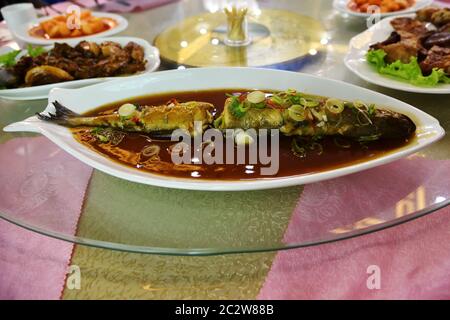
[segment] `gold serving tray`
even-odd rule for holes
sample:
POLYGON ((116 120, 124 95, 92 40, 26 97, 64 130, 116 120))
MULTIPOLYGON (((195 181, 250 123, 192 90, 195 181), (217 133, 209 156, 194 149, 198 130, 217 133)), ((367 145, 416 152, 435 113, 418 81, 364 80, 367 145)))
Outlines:
POLYGON ((227 46, 224 42, 226 34, 226 15, 221 12, 200 14, 186 19, 180 23, 164 31, 156 37, 155 44, 159 49, 162 60, 167 63, 191 67, 224 66, 238 66, 261 67, 273 66, 291 62, 309 55, 316 55, 322 48, 323 39, 326 39, 325 31, 321 23, 316 19, 285 10, 265 9, 257 16, 249 16, 248 30, 252 41, 248 46, 236 47, 227 46))

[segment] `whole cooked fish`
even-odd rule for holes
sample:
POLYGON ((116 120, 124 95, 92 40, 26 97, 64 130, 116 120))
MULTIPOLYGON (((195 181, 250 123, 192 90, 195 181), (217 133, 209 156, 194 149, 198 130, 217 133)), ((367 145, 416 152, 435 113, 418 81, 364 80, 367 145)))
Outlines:
POLYGON ((234 129, 238 128, 245 129, 279 129, 282 134, 289 136, 324 136, 337 135, 363 141, 399 138, 408 138, 416 129, 414 122, 407 116, 399 113, 379 108, 373 104, 367 104, 358 101, 352 102, 303 94, 292 90, 270 94, 258 91, 231 96, 226 100, 223 113, 215 121, 215 127, 219 129, 234 129))
POLYGON ((79 127, 83 126, 112 128, 127 131, 150 133, 169 133, 174 130, 181 129, 187 130, 190 134, 195 134, 194 121, 202 121, 203 130, 212 125, 218 129, 279 129, 282 134, 288 136, 297 136, 312 137, 337 135, 362 141, 369 141, 381 139, 397 139, 408 138, 415 132, 416 127, 413 121, 405 115, 380 108, 372 104, 368 104, 358 101, 351 102, 335 99, 303 94, 292 90, 282 92, 268 93, 257 91, 236 95, 232 95, 226 100, 223 111, 215 121, 213 115, 215 108, 211 103, 193 101, 181 103, 174 100, 165 105, 137 107, 131 104, 123 104, 116 113, 94 116, 84 116, 74 113, 57 102, 53 102, 56 110, 54 114, 38 114, 39 119, 53 122, 70 127, 79 127))
POLYGON ((55 108, 55 113, 45 114, 41 113, 37 115, 39 119, 56 123, 64 126, 73 127, 79 127, 83 126, 94 127, 104 127, 118 129, 125 131, 150 133, 159 132, 170 132, 177 129, 183 129, 194 135, 194 122, 198 121, 202 123, 204 129, 211 125, 213 121, 213 116, 214 106, 210 103, 194 101, 182 103, 172 100, 170 103, 158 106, 142 106, 138 107, 129 103, 121 106, 117 112, 110 114, 95 116, 85 116, 77 114, 63 106, 56 101, 53 104, 55 108))

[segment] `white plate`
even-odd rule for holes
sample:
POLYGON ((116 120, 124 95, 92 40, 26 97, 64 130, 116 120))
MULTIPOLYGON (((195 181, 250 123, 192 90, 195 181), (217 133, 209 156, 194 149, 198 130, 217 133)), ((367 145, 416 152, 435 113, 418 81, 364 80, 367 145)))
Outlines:
POLYGON ((102 17, 114 19, 118 24, 113 28, 102 32, 87 36, 74 37, 54 39, 44 39, 32 36, 28 33, 31 28, 38 25, 41 22, 48 20, 52 18, 52 16, 46 16, 30 22, 14 30, 15 36, 24 42, 39 45, 48 45, 52 44, 56 42, 66 42, 70 40, 77 40, 79 41, 87 39, 91 39, 101 37, 108 37, 123 31, 128 27, 128 21, 123 17, 117 14, 100 12, 92 12, 91 15, 98 17, 102 17))
POLYGON ((417 126, 418 138, 409 144, 379 158, 365 162, 323 172, 279 178, 269 178, 240 181, 203 180, 184 178, 177 178, 143 172, 117 163, 79 144, 73 137, 68 128, 40 120, 33 116, 21 122, 11 124, 3 129, 8 132, 24 131, 41 133, 70 154, 87 164, 101 171, 120 178, 135 182, 164 187, 195 190, 228 191, 266 189, 310 183, 333 178, 360 171, 390 162, 413 153, 440 139, 445 134, 437 120, 425 113, 401 101, 366 89, 342 82, 299 73, 275 70, 247 68, 199 68, 197 69, 175 70, 154 73, 128 79, 122 79, 74 90, 56 88, 51 91, 46 112, 53 112, 54 108, 49 102, 57 101, 76 112, 81 113, 108 103, 138 96, 168 92, 231 88, 254 88, 278 90, 293 88, 303 92, 349 100, 360 100, 385 106, 392 110, 403 113, 411 117, 417 126))
MULTIPOLYGON (((434 0, 416 0, 415 4, 407 9, 393 12, 385 13, 381 13, 380 16, 381 18, 415 12, 423 8, 432 4, 434 0)), ((333 0, 333 7, 337 10, 341 12, 349 15, 359 17, 368 18, 372 15, 370 13, 366 13, 356 12, 352 10, 348 7, 349 0, 333 0)))
MULTIPOLYGON (((52 88, 80 88, 86 86, 119 78, 132 77, 155 71, 160 66, 159 50, 151 45, 145 40, 139 38, 129 37, 111 37, 107 38, 99 38, 88 40, 91 42, 100 43, 104 41, 115 41, 123 46, 132 41, 138 44, 144 48, 145 58, 147 61, 146 70, 134 75, 113 77, 106 77, 69 81, 45 85, 13 89, 0 89, 0 97, 13 100, 33 100, 47 98, 49 93, 52 88)), ((73 46, 79 43, 81 40, 64 41, 73 46)), ((46 47, 46 50, 52 49, 54 45, 46 47)))
MULTIPOLYGON (((349 49, 344 61, 346 66, 354 73, 361 78, 371 83, 385 87, 410 92, 436 94, 450 94, 450 84, 440 84, 435 87, 422 87, 411 84, 380 74, 367 62, 366 57, 369 48, 372 44, 386 40, 394 30, 390 23, 394 19, 399 17, 391 17, 382 20, 364 32, 356 36, 350 40, 349 49)), ((416 17, 413 13, 412 15, 405 15, 400 17, 416 17)))

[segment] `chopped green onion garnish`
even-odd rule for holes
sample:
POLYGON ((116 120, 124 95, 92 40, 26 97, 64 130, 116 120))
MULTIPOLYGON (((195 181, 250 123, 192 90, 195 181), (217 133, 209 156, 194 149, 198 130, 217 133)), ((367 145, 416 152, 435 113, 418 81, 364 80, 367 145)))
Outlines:
POLYGON ((354 107, 358 109, 362 109, 366 111, 368 111, 369 108, 367 106, 364 102, 358 100, 353 102, 354 107))
POLYGON ((136 110, 136 106, 130 103, 125 103, 127 104, 123 104, 118 110, 118 113, 120 117, 127 119, 129 118, 133 115, 136 110))
POLYGON ((340 100, 336 99, 328 99, 326 102, 326 107, 331 113, 335 114, 339 114, 343 112, 345 107, 344 102, 340 100))
POLYGON ((295 155, 301 158, 305 158, 306 156, 306 150, 304 147, 300 147, 298 144, 296 139, 295 138, 292 140, 291 149, 295 155))
POLYGON ((293 120, 299 122, 303 121, 306 119, 305 110, 303 106, 299 105, 293 105, 288 109, 289 117, 293 120))
POLYGON ((371 116, 375 113, 376 109, 376 108, 375 104, 370 104, 368 109, 368 113, 370 117, 371 116))
POLYGON ((261 109, 266 108, 266 106, 267 106, 265 102, 263 102, 256 104, 252 104, 253 109, 254 108, 261 109))
POLYGON ((142 155, 146 157, 152 157, 158 155, 160 151, 160 147, 157 145, 151 145, 144 147, 141 152, 142 155))
POLYGON ((253 104, 257 104, 261 103, 265 101, 266 97, 265 93, 261 91, 253 91, 247 95, 247 101, 253 104))
POLYGON ((98 134, 97 133, 97 138, 102 142, 104 143, 109 141, 108 137, 98 134))
POLYGON ((309 100, 309 101, 304 98, 300 98, 300 104, 304 106, 305 107, 315 107, 319 105, 319 102, 317 101, 313 101, 309 100))
POLYGON ((232 96, 234 97, 231 97, 232 101, 229 107, 231 113, 234 117, 239 118, 243 117, 247 111, 248 108, 245 107, 243 103, 242 104, 236 96, 232 96))
POLYGON ((271 102, 272 102, 279 105, 283 105, 284 104, 284 100, 280 97, 278 95, 274 95, 270 98, 271 102))
POLYGON ((301 96, 299 95, 291 95, 289 96, 288 97, 288 98, 292 104, 301 104, 301 96))
POLYGON ((359 137, 357 140, 360 142, 364 142, 375 141, 379 139, 380 138, 380 134, 373 134, 375 135, 363 136, 359 137))
POLYGON ((315 109, 313 108, 311 108, 309 109, 314 117, 319 121, 325 120, 324 119, 324 114, 323 114, 315 109))

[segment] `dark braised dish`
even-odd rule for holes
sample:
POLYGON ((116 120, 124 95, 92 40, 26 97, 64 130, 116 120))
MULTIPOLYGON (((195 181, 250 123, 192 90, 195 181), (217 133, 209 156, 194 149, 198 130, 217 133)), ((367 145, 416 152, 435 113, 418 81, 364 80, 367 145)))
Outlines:
POLYGON ((67 81, 103 77, 110 77, 134 74, 145 70, 146 61, 143 47, 133 42, 123 46, 115 42, 108 41, 100 44, 94 42, 82 41, 73 47, 65 43, 56 43, 51 50, 46 51, 42 48, 29 48, 28 53, 16 61, 16 57, 21 51, 11 52, 1 57, 0 61, 3 65, 0 70, 0 88, 18 88, 42 85, 67 81))
MULTIPOLYGON (((115 161, 137 169, 176 177, 231 180, 260 178, 261 163, 232 164, 198 164, 193 154, 189 164, 174 164, 171 159, 172 154, 182 152, 177 141, 171 141, 170 134, 179 128, 194 137, 210 129, 225 135, 227 131, 233 130, 233 144, 236 150, 240 145, 249 148, 257 141, 246 135, 247 130, 279 129, 279 159, 280 169, 275 178, 323 171, 374 159, 406 145, 415 137, 416 125, 408 116, 376 105, 359 101, 349 101, 306 94, 295 90, 277 91, 250 91, 243 89, 218 89, 203 91, 179 92, 136 98, 107 105, 83 115, 77 114, 54 101, 55 113, 42 113, 37 116, 42 120, 70 127, 75 139, 85 146, 115 161), (195 121, 200 121, 203 126, 195 128, 195 121)), ((201 147, 204 151, 214 145, 215 141, 206 141, 201 147)), ((230 150, 224 150, 225 158, 230 150)))
POLYGON ((378 43, 372 45, 367 55, 368 62, 375 66, 379 73, 395 77, 419 86, 435 86, 441 83, 450 83, 450 8, 443 8, 429 7, 418 11, 415 18, 401 17, 392 20, 391 24, 395 31, 385 41, 378 43))

